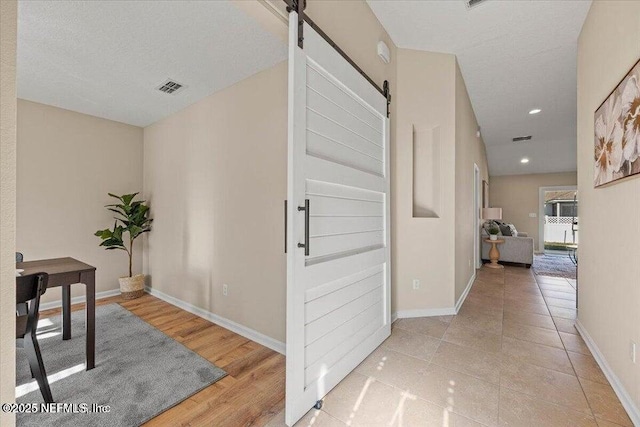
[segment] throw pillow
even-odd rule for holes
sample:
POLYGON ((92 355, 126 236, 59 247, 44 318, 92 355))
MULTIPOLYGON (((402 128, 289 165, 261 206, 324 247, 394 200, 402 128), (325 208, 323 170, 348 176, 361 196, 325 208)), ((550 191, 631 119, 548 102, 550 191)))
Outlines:
POLYGON ((510 223, 506 225, 510 228, 511 234, 513 236, 517 236, 518 234, 517 230, 514 225, 510 223))
POLYGON ((506 224, 504 225, 500 225, 499 227, 501 232, 503 236, 512 236, 512 232, 510 227, 506 224))

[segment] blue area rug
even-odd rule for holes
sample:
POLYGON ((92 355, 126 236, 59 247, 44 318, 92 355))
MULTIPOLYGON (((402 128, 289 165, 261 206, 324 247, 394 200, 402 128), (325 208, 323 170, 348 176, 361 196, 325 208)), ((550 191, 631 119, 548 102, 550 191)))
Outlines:
POLYGON ((576 279, 576 266, 568 255, 535 255, 533 267, 535 274, 540 275, 556 277, 561 277, 571 279, 576 279))

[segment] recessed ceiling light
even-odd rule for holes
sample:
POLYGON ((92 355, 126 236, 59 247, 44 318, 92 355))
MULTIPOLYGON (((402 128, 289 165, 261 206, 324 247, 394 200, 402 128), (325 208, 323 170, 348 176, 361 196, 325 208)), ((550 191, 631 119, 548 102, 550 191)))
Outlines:
POLYGON ((533 109, 529 111, 529 114, 532 115, 537 114, 541 112, 541 109, 533 109))
POLYGON ((527 158, 522 158, 521 161, 521 163, 525 164, 529 162, 529 159, 527 158))

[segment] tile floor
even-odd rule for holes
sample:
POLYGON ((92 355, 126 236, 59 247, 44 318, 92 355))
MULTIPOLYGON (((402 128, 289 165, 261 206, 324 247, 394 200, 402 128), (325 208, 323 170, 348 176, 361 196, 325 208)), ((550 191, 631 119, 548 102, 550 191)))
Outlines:
MULTIPOLYGON (((534 275, 530 268, 508 267, 503 270, 479 269, 474 285, 458 315, 426 318, 400 319, 394 323, 391 336, 325 398, 322 410, 312 410, 296 425, 320 427, 372 426, 572 426, 633 426, 608 382, 574 327, 575 311, 575 280, 534 275)), ((280 413, 267 426, 283 426, 284 414, 280 413)))

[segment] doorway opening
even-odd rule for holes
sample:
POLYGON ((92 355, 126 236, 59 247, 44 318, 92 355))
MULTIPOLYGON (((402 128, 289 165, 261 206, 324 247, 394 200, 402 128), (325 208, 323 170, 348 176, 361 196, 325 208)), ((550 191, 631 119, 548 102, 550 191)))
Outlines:
POLYGON ((579 242, 578 223, 579 221, 578 210, 579 201, 576 186, 566 186, 564 187, 544 187, 540 188, 540 204, 539 227, 540 231, 539 246, 539 252, 546 254, 559 254, 563 255, 575 253, 578 247, 579 242))

